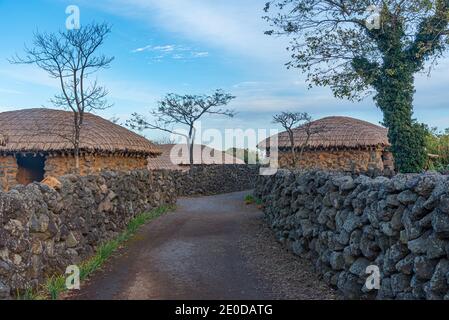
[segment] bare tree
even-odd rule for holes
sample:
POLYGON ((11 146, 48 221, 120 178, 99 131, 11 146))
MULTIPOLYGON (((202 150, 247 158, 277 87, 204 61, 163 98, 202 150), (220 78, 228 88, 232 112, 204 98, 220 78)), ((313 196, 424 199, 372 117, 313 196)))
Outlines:
POLYGON ((109 121, 115 124, 122 126, 123 124, 122 125, 120 117, 114 116, 110 118, 109 117, 109 121))
POLYGON ((312 125, 312 117, 308 113, 304 112, 295 112, 297 113, 289 112, 283 112, 278 114, 273 117, 273 123, 279 124, 287 131, 289 138, 290 145, 292 157, 292 167, 295 167, 297 161, 301 160, 305 149, 310 140, 311 136, 320 132, 321 128, 312 125), (300 149, 299 157, 296 156, 296 151, 297 147, 295 143, 294 134, 294 129, 299 128, 297 127, 301 127, 306 135, 306 138, 301 145, 299 149, 300 149))
POLYGON ((325 130, 323 126, 319 125, 313 124, 312 119, 311 117, 307 115, 307 116, 303 123, 301 127, 306 135, 306 139, 304 141, 301 145, 298 160, 302 160, 303 154, 304 153, 305 149, 309 143, 311 137, 324 131, 325 130))
POLYGON ((108 57, 96 53, 111 31, 111 26, 105 23, 101 24, 92 23, 79 29, 60 31, 56 33, 35 33, 32 48, 25 46, 25 56, 21 57, 17 55, 9 61, 14 64, 34 64, 44 70, 53 78, 58 79, 61 90, 51 101, 54 106, 71 110, 73 114, 73 134, 70 140, 74 148, 75 165, 76 171, 79 171, 80 163, 80 135, 85 113, 94 110, 102 110, 111 106, 106 102, 107 90, 98 84, 97 80, 90 80, 89 77, 101 69, 108 68, 115 57, 108 57))
POLYGON ((190 162, 192 168, 194 161, 193 155, 196 130, 195 125, 197 121, 206 115, 222 115, 232 117, 235 115, 235 111, 228 109, 221 108, 229 104, 236 97, 217 89, 212 95, 180 95, 171 93, 166 95, 158 104, 157 109, 150 112, 151 116, 156 120, 150 122, 143 116, 136 113, 132 114, 132 118, 127 121, 127 126, 133 129, 141 130, 148 129, 155 129, 164 131, 173 134, 185 137, 189 148, 190 162), (176 130, 175 125, 184 125, 188 127, 188 134, 183 134, 176 130))

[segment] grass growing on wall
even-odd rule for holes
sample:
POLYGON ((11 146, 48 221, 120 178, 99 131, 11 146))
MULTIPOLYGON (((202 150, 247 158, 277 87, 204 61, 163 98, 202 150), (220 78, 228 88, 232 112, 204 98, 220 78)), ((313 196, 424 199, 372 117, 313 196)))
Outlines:
POLYGON ((255 204, 258 206, 264 205, 261 199, 257 198, 252 195, 247 195, 246 197, 245 195, 244 201, 246 205, 250 205, 255 204))
MULTIPOLYGON (((80 281, 82 282, 102 266, 112 255, 112 254, 133 237, 140 227, 148 222, 157 218, 175 209, 174 206, 163 206, 146 213, 140 214, 131 220, 124 231, 118 237, 103 244, 98 248, 96 254, 92 257, 84 262, 79 266, 80 270, 80 281)), ((63 293, 67 291, 65 283, 66 279, 65 275, 59 275, 49 278, 47 281, 38 292, 32 292, 31 290, 27 290, 22 296, 18 296, 19 299, 30 300, 44 300, 48 299, 57 300, 61 295, 63 293)))

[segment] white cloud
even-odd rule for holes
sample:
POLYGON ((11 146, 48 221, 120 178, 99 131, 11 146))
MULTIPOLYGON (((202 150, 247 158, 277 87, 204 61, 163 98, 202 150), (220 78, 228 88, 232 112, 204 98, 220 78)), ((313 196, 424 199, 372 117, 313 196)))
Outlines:
POLYGON ((160 45, 156 46, 150 45, 148 45, 143 47, 132 50, 133 53, 143 52, 147 51, 169 53, 167 52, 172 52, 176 50, 183 50, 182 46, 178 48, 176 45, 160 45))
POLYGON ((171 45, 148 45, 132 50, 132 53, 140 53, 147 52, 151 54, 151 60, 154 62, 161 62, 165 58, 169 58, 177 60, 187 60, 195 58, 204 58, 209 56, 209 52, 203 51, 199 51, 186 46, 169 44, 171 45))
POLYGON ((224 1, 196 0, 106 0, 96 5, 112 13, 137 19, 166 30, 183 36, 184 38, 223 49, 229 52, 266 61, 277 61, 285 62, 289 55, 285 50, 288 41, 284 38, 267 37, 263 32, 269 28, 268 24, 262 19, 264 2, 258 1, 240 1, 236 0, 224 1))
POLYGON ((207 57, 209 56, 209 52, 195 52, 194 51, 193 56, 197 58, 207 57))

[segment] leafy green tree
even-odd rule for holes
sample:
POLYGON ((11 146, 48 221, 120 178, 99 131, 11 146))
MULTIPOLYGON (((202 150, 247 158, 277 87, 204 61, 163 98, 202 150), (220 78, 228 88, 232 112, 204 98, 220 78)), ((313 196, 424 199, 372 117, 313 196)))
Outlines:
POLYGON ((426 136, 426 150, 428 151, 429 157, 426 167, 426 169, 435 170, 440 171, 447 172, 449 168, 449 129, 447 129, 442 132, 435 128, 428 128, 426 136))
POLYGON ((329 86, 336 97, 360 100, 374 92, 374 100, 383 113, 385 126, 389 128, 389 138, 391 143, 397 169, 402 172, 416 172, 422 170, 426 162, 425 139, 425 128, 413 118, 414 77, 416 73, 425 70, 426 62, 430 61, 430 70, 448 47, 448 30, 449 0, 274 0, 266 4, 265 11, 271 14, 264 18, 274 27, 266 34, 291 36, 291 60, 288 64, 288 68, 298 68, 307 74, 309 85, 329 86))

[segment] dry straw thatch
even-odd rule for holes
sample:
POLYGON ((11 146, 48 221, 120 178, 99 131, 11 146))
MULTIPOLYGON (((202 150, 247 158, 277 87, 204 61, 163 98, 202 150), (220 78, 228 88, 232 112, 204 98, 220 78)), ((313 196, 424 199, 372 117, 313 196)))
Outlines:
MULTIPOLYGON (((152 159, 148 164, 148 169, 153 170, 161 169, 186 171, 190 162, 189 152, 186 145, 177 144, 164 144, 157 147, 162 151, 162 155, 155 159, 152 159)), ((223 152, 203 145, 194 145, 194 165, 202 164, 204 165, 221 164, 246 164, 241 160, 223 152)))
MULTIPOLYGON (((4 112, 0 113, 0 135, 6 140, 4 145, 0 144, 0 153, 6 153, 30 152, 69 153, 73 152, 73 113, 67 111, 39 108, 4 112)), ((132 155, 145 156, 154 156, 160 154, 159 149, 148 140, 131 131, 93 114, 85 113, 84 122, 81 129, 80 148, 82 152, 132 155)))
MULTIPOLYGON (((371 148, 383 148, 391 146, 388 140, 388 131, 385 127, 378 126, 368 122, 348 117, 334 116, 314 121, 310 124, 311 132, 317 132, 311 135, 309 140, 305 147, 310 150, 321 149, 348 149, 371 148)), ((307 134, 304 126, 294 129, 294 137, 295 147, 302 147, 307 140, 307 134)), ((291 143, 287 132, 283 132, 278 135, 278 144, 280 149, 285 148, 290 148, 291 143)), ((270 145, 270 137, 260 143, 258 147, 263 150, 270 145)))

